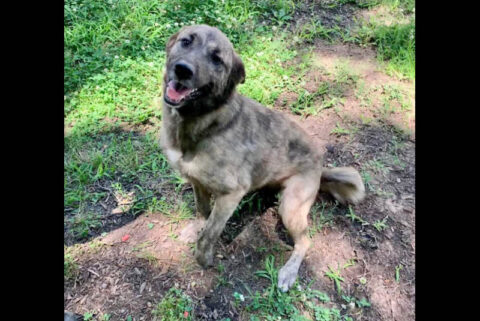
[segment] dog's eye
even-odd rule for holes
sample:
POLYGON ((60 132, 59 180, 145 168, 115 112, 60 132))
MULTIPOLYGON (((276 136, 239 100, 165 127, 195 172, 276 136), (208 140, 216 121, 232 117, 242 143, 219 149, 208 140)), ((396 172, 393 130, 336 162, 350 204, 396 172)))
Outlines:
POLYGON ((222 59, 215 53, 211 55, 212 62, 216 65, 219 65, 223 63, 222 59))
POLYGON ((186 38, 183 38, 179 41, 181 41, 181 46, 184 48, 188 47, 192 42, 191 40, 186 38))

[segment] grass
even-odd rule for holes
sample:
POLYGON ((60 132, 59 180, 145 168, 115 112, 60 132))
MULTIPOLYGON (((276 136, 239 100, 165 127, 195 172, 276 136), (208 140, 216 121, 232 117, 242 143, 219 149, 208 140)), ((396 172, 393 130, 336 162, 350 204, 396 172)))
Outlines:
POLYGON ((73 256, 71 253, 64 252, 64 277, 65 279, 69 279, 73 277, 76 274, 77 270, 78 269, 73 256))
POLYGON ((315 203, 310 210, 311 220, 312 218, 312 223, 309 227, 309 234, 311 238, 317 233, 319 233, 324 227, 332 225, 334 220, 333 212, 334 212, 337 206, 337 202, 333 207, 329 206, 327 208, 327 204, 323 203, 319 204, 320 203, 315 203))
POLYGON ((178 204, 176 194, 184 183, 174 171, 170 168, 157 143, 155 135, 151 134, 141 135, 120 132, 98 135, 93 138, 88 136, 73 136, 65 138, 64 169, 64 206, 66 213, 64 224, 68 227, 73 238, 78 239, 84 239, 100 227, 102 220, 107 219, 114 207, 118 207, 127 214, 134 215, 144 212, 162 212, 167 214, 177 207, 183 210, 182 217, 186 217, 185 208, 178 204))
POLYGON ((361 216, 356 215, 352 207, 350 205, 348 208, 348 212, 346 215, 346 217, 351 219, 352 223, 356 222, 355 221, 363 225, 369 225, 369 223, 360 217, 361 216))
POLYGON ((377 3, 386 8, 390 14, 388 21, 384 21, 377 16, 373 16, 370 20, 361 22, 360 26, 356 31, 352 41, 361 44, 373 44, 376 48, 378 61, 385 62, 385 68, 388 73, 403 78, 415 79, 415 16, 414 12, 415 4, 414 0, 384 0, 377 3))
POLYGON ((401 264, 395 267, 395 281, 398 283, 400 280, 400 272, 403 268, 403 267, 401 264))
POLYGON ((164 297, 157 305, 153 310, 152 313, 156 320, 169 321, 174 321, 181 320, 190 321, 194 320, 193 312, 194 308, 193 300, 179 289, 173 287, 166 293, 164 297))
POLYGON ((332 280, 334 282, 338 295, 341 295, 342 291, 341 284, 344 280, 340 275, 340 271, 338 268, 335 272, 329 265, 329 270, 325 272, 325 276, 326 276, 332 280))
POLYGON ((387 226, 386 221, 388 217, 387 215, 384 219, 375 221, 372 225, 380 232, 388 228, 388 224, 387 226))
MULTIPOLYGON (((293 320, 297 321, 304 320, 334 321, 347 320, 351 320, 348 315, 342 315, 339 310, 333 307, 328 307, 324 304, 330 302, 330 298, 327 294, 311 288, 311 283, 302 289, 297 281, 287 293, 280 291, 277 286, 278 278, 278 270, 275 266, 275 259, 273 255, 269 255, 265 261, 265 270, 255 272, 257 276, 268 280, 269 284, 262 294, 257 292, 246 297, 251 302, 247 304, 246 310, 250 312, 250 320, 293 320), (311 318, 306 318, 307 314, 311 318)), ((237 294, 237 298, 241 294, 237 294)))
POLYGON ((230 0, 220 1, 210 0, 204 1, 190 0, 154 2, 125 0, 107 1, 91 0, 85 3, 72 0, 65 2, 64 28, 64 66, 65 123, 72 134, 92 133, 117 127, 123 122, 138 125, 152 119, 161 119, 161 112, 153 101, 157 97, 161 95, 162 70, 165 59, 165 43, 172 34, 185 25, 203 23, 216 26, 224 32, 239 50, 243 58, 247 61, 247 76, 257 81, 248 81, 243 92, 267 105, 272 103, 282 86, 284 73, 280 64, 270 64, 272 58, 281 62, 291 59, 295 55, 295 51, 284 48, 282 35, 273 37, 272 29, 256 23, 257 19, 270 17, 279 25, 288 20, 288 16, 294 6, 292 1, 244 1, 240 3, 230 0), (278 78, 278 85, 266 86, 278 78), (257 75, 265 75, 263 79, 258 79, 257 75))

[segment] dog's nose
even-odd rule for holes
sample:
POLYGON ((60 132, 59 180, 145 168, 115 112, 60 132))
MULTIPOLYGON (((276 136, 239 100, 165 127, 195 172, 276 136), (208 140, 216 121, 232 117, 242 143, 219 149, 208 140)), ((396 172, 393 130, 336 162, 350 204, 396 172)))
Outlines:
POLYGON ((193 72, 192 68, 185 63, 176 63, 174 69, 175 73, 179 80, 187 80, 193 77, 193 72))

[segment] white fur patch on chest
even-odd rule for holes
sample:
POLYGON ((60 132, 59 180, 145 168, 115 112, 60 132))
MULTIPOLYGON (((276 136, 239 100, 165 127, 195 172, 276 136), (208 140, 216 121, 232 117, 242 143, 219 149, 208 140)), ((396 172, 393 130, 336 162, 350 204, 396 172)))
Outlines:
POLYGON ((178 162, 183 155, 182 154, 180 150, 172 148, 168 148, 167 150, 166 148, 166 155, 168 159, 172 166, 177 166, 178 164, 178 162))

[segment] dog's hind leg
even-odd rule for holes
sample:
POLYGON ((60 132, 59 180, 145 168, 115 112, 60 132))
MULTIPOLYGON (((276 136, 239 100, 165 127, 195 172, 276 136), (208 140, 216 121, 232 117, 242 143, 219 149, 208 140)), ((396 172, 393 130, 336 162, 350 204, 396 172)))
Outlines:
POLYGON ((209 216, 211 211, 210 201, 211 197, 211 194, 199 184, 195 183, 192 183, 194 192, 194 197, 196 209, 197 213, 200 213, 203 218, 208 219, 209 216))
POLYGON ((201 233, 197 243, 195 254, 195 257, 198 263, 205 268, 213 264, 213 248, 218 238, 222 232, 228 220, 231 216, 242 198, 245 194, 245 191, 241 190, 224 195, 216 196, 214 207, 207 221, 204 229, 201 233))
POLYGON ((318 173, 310 173, 307 175, 297 175, 290 178, 284 183, 284 188, 281 201, 279 208, 279 212, 283 223, 294 240, 294 249, 288 261, 280 270, 278 276, 278 286, 284 293, 292 286, 296 279, 300 265, 311 242, 308 237, 307 233, 308 225, 308 213, 316 197, 319 188, 320 176, 318 173))

